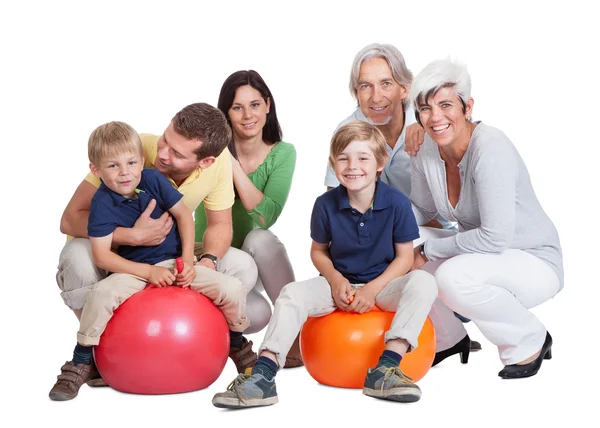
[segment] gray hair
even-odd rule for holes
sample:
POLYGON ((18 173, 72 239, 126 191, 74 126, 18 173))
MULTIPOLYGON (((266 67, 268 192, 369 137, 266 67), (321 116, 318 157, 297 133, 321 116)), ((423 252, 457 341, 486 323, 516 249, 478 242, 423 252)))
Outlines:
POLYGON ((429 98, 437 93, 441 88, 448 87, 454 87, 457 95, 461 100, 463 107, 463 113, 466 109, 466 105, 471 96, 471 80, 466 65, 448 58, 441 60, 436 60, 427 65, 416 77, 410 93, 410 98, 418 117, 419 105, 426 103, 429 98))
MULTIPOLYGON (((394 46, 390 44, 384 44, 374 43, 366 46, 357 53, 352 64, 349 86, 350 91, 352 96, 357 99, 356 93, 359 79, 360 69, 363 62, 374 57, 378 57, 386 60, 391 70, 393 79, 399 84, 405 87, 409 92, 413 79, 413 74, 407 67, 403 56, 399 50, 394 46)), ((408 104, 408 99, 403 100, 403 108, 406 108, 408 104)))

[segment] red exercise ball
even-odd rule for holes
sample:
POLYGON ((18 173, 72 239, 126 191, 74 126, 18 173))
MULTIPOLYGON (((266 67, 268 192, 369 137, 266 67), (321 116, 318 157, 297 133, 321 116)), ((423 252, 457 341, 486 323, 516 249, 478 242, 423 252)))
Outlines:
MULTIPOLYGON (((339 310, 325 316, 308 318, 301 331, 300 340, 300 348, 305 366, 309 374, 321 384, 347 388, 362 388, 368 368, 374 368, 385 347, 384 340, 385 332, 390 328, 394 313, 382 311, 375 306, 370 312, 363 314, 351 313, 339 310)), ((432 364, 435 356, 436 342, 435 333, 432 322, 428 317, 418 338, 418 347, 404 356, 399 367, 416 382, 425 376, 432 364)))
POLYGON ((205 388, 212 384, 221 374, 227 361, 229 349, 229 329, 223 314, 208 298, 192 290, 172 286, 163 288, 149 287, 126 300, 115 312, 94 351, 96 364, 101 375, 110 386, 122 392, 142 394, 164 394, 188 392, 205 388))

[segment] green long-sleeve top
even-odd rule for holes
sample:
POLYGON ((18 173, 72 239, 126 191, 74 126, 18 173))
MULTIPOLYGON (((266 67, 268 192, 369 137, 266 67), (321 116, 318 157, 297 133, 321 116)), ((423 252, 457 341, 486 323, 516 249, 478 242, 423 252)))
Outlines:
MULTIPOLYGON (((256 228, 269 229, 277 220, 280 215, 287 200, 290 189, 296 162, 296 151, 292 144, 280 141, 273 148, 261 165, 254 171, 247 176, 258 190, 262 192, 264 196, 261 202, 252 210, 247 210, 237 196, 232 209, 233 232, 232 247, 240 248, 249 232, 256 228), (260 220, 262 216, 264 223, 260 220)), ((206 216, 203 203, 195 211, 195 221, 196 241, 201 243, 206 227, 206 216)))

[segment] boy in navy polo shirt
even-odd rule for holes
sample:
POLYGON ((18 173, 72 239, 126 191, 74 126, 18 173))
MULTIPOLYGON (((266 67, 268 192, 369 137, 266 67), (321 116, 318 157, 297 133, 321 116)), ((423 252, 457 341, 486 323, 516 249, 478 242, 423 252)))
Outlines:
POLYGON ((89 138, 88 149, 91 171, 103 181, 91 201, 88 228, 94 262, 98 267, 113 273, 92 287, 82 312, 73 360, 64 364, 57 381, 49 394, 51 399, 60 401, 69 400, 76 397, 81 386, 95 374, 95 368, 92 362, 92 351, 117 307, 134 294, 143 290, 148 283, 161 287, 176 285, 202 293, 218 305, 227 320, 232 337, 239 336, 250 324, 245 313, 246 291, 238 279, 199 265, 195 266, 194 251, 195 232, 192 213, 182 201, 182 196, 161 173, 153 169, 144 169, 144 152, 139 136, 129 125, 121 122, 111 122, 96 128, 89 138), (155 204, 151 218, 158 218, 167 210, 174 218, 174 225, 165 240, 157 246, 119 246, 116 253, 111 251, 113 234, 118 227, 131 228, 150 204, 155 204), (176 257, 182 257, 183 269, 179 274, 174 266, 176 257))
POLYGON ((308 316, 324 316, 338 308, 345 311, 360 313, 368 312, 375 305, 385 311, 395 312, 390 329, 385 335, 386 346, 376 368, 369 369, 365 379, 363 393, 373 397, 402 402, 413 402, 420 399, 421 390, 398 368, 403 355, 417 345, 418 336, 437 296, 437 288, 434 277, 425 271, 418 270, 410 272, 414 256, 413 241, 420 237, 409 199, 399 191, 378 180, 387 158, 386 141, 381 131, 366 122, 353 121, 341 127, 331 139, 330 162, 341 185, 316 198, 311 220, 311 260, 322 276, 309 280, 287 284, 275 304, 275 309, 260 349, 260 356, 250 374, 238 376, 227 391, 214 395, 213 404, 218 407, 239 408, 271 405, 278 401, 274 378, 277 370, 285 364, 286 355, 308 316))

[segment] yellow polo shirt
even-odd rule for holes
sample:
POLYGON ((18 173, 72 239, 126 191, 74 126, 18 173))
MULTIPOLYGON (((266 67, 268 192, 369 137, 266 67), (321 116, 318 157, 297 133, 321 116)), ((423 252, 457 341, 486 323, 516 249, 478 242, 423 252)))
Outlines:
MULTIPOLYGON (((179 192, 183 194, 182 200, 193 213, 202 201, 207 209, 217 211, 232 207, 234 199, 232 168, 230 153, 226 148, 210 167, 203 170, 197 169, 178 187, 170 177, 166 177, 179 192)), ((157 143, 159 136, 148 134, 140 134, 145 154, 145 168, 154 168, 157 155, 157 143)), ((98 188, 100 185, 100 180, 90 172, 84 180, 98 188)))

